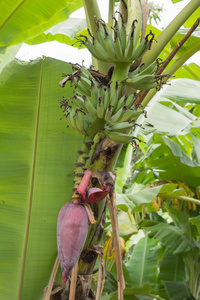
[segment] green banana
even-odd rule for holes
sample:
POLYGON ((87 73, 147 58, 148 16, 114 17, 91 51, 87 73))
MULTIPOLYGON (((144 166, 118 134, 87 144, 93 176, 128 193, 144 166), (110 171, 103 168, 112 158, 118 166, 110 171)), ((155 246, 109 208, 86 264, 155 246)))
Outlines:
POLYGON ((99 96, 98 100, 97 109, 97 117, 101 119, 104 118, 104 108, 103 101, 101 100, 103 100, 102 96, 99 96))
POLYGON ((101 28, 101 26, 103 27, 100 21, 101 20, 98 20, 96 19, 97 35, 98 40, 100 43, 104 48, 105 50, 106 46, 105 39, 106 37, 104 29, 101 28))
POLYGON ((124 106, 126 105, 126 102, 128 98, 128 97, 127 93, 126 95, 122 96, 118 101, 116 106, 115 107, 113 111, 113 113, 115 113, 124 106))
POLYGON ((78 130, 77 125, 76 127, 75 116, 75 111, 72 107, 70 110, 69 119, 71 123, 71 127, 76 130, 78 130))
POLYGON ((134 97, 135 99, 135 94, 130 94, 132 95, 129 95, 126 101, 126 106, 130 108, 131 106, 132 108, 134 97))
POLYGON ((75 116, 74 120, 75 118, 75 122, 77 129, 81 132, 83 132, 84 128, 83 119, 83 117, 79 109, 76 109, 75 112, 75 116))
POLYGON ((121 44, 123 55, 125 54, 126 44, 126 27, 122 14, 119 12, 118 12, 120 16, 121 20, 121 28, 119 30, 121 44))
POLYGON ((139 74, 137 75, 131 79, 127 79, 123 82, 127 85, 131 87, 139 90, 146 89, 147 89, 149 83, 150 84, 155 83, 155 87, 156 86, 158 85, 156 77, 153 75, 141 75, 139 74))
POLYGON ((123 51, 122 48, 119 34, 119 30, 114 30, 114 39, 115 51, 117 58, 119 61, 124 59, 123 51))
POLYGON ((110 61, 110 57, 106 50, 104 48, 100 43, 100 42, 93 37, 90 32, 88 28, 88 32, 91 37, 92 37, 93 41, 92 41, 89 39, 87 39, 85 45, 88 49, 90 51, 92 50, 95 54, 97 59, 105 61, 110 61), (89 44, 89 49, 88 47, 89 44))
POLYGON ((107 25, 104 25, 105 37, 105 44, 106 50, 108 53, 112 61, 114 62, 116 58, 115 47, 112 35, 110 31, 106 26, 107 25))
POLYGON ((105 113, 105 118, 104 116, 105 121, 109 121, 112 115, 112 105, 110 104, 107 109, 105 113))
POLYGON ((81 82, 79 78, 78 77, 75 87, 76 90, 80 91, 80 93, 90 97, 91 93, 90 89, 86 88, 84 84, 81 82))
POLYGON ((122 117, 120 121, 123 122, 125 122, 131 120, 136 120, 140 114, 141 115, 143 112, 143 110, 139 110, 135 111, 136 110, 126 108, 125 110, 124 108, 124 112, 122 117))
POLYGON ((77 95, 76 95, 72 98, 72 102, 78 106, 80 110, 81 108, 85 113, 89 113, 85 105, 83 98, 77 95))
POLYGON ((91 102, 96 109, 97 107, 97 101, 99 93, 99 90, 97 85, 96 82, 93 81, 91 84, 91 98, 90 96, 91 102))
POLYGON ((151 75, 155 73, 158 67, 158 65, 157 61, 155 61, 151 64, 146 68, 145 69, 145 65, 142 71, 140 72, 140 76, 143 75, 151 75))
POLYGON ((111 94, 110 90, 110 86, 109 85, 105 88, 104 93, 104 104, 103 102, 104 108, 105 113, 110 103, 111 94))
POLYGON ((69 111, 65 113, 65 116, 68 127, 72 127, 70 128, 74 129, 72 126, 70 119, 70 112, 69 111))
POLYGON ((125 122, 115 123, 111 123, 110 121, 106 123, 109 123, 107 124, 106 124, 106 128, 110 131, 121 132, 125 132, 130 130, 133 129, 134 126, 133 123, 125 122))
POLYGON ((92 78, 92 80, 96 80, 94 78, 88 70, 88 69, 84 67, 80 67, 82 68, 80 69, 82 74, 82 76, 84 76, 89 79, 90 78, 92 78))
POLYGON ((104 61, 110 61, 110 58, 107 53, 98 41, 94 39, 93 43, 90 39, 86 39, 88 40, 85 43, 85 45, 89 51, 96 59, 104 61))
POLYGON ((122 106, 116 113, 112 115, 110 121, 115 123, 120 121, 123 115, 123 112, 124 110, 122 106))
POLYGON ((91 94, 91 80, 90 79, 85 77, 86 76, 82 76, 80 77, 78 82, 81 82, 84 86, 88 93, 89 94, 91 94))
POLYGON ((113 107, 113 111, 114 110, 116 106, 118 101, 119 91, 118 86, 118 82, 116 81, 115 89, 114 90, 112 94, 110 102, 112 107, 113 107))
POLYGON ((139 44, 137 48, 134 49, 131 55, 131 59, 133 60, 137 60, 138 59, 146 52, 149 47, 149 45, 148 41, 145 40, 147 39, 143 39, 140 44, 139 44))
POLYGON ((133 71, 128 73, 128 78, 131 78, 129 79, 133 78, 140 73, 141 68, 143 64, 139 66, 133 71))
POLYGON ((133 136, 130 134, 125 134, 120 132, 110 131, 109 131, 105 129, 104 131, 107 137, 111 140, 118 143, 123 144, 128 144, 132 142, 133 140, 133 136))
POLYGON ((96 108, 95 108, 90 100, 84 95, 82 97, 84 101, 84 103, 88 112, 91 116, 97 116, 97 112, 96 108))
POLYGON ((126 60, 130 60, 131 58, 132 53, 134 49, 134 36, 135 28, 135 24, 137 21, 138 20, 134 20, 132 23, 130 31, 128 37, 126 44, 125 57, 126 60))

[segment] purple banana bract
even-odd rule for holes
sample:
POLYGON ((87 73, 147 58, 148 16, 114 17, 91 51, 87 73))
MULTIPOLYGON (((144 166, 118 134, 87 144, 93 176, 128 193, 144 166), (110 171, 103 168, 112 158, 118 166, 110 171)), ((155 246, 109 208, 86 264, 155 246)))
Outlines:
POLYGON ((73 204, 73 202, 69 202, 64 205, 61 209, 58 217, 57 226, 57 237, 58 255, 61 267, 63 277, 65 283, 68 278, 81 253, 84 246, 88 231, 88 218, 86 210, 84 206, 79 204, 73 204))

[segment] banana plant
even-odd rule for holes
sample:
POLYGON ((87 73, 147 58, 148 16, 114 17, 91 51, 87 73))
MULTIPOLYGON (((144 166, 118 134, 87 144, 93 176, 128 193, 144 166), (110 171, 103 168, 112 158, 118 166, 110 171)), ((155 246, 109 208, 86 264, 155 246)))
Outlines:
MULTIPOLYGON (((78 44, 86 47, 92 55, 94 67, 89 69, 82 66, 73 66, 46 58, 26 64, 14 61, 2 70, 2 91, 4 96, 2 116, 4 132, 2 135, 4 140, 3 155, 10 163, 3 165, 3 174, 11 174, 3 191, 2 205, 5 210, 2 221, 5 231, 1 256, 5 255, 8 244, 7 237, 11 225, 12 229, 11 236, 14 244, 21 240, 20 248, 14 250, 9 246, 10 255, 17 259, 14 268, 16 279, 12 292, 8 285, 9 281, 4 277, 2 289, 4 298, 31 299, 41 298, 41 291, 48 285, 44 292, 45 300, 58 293, 64 298, 72 291, 77 299, 95 296, 91 286, 91 279, 96 260, 100 253, 98 247, 102 234, 105 220, 106 202, 97 196, 103 193, 108 180, 111 198, 114 193, 113 189, 114 181, 108 176, 113 172, 123 144, 137 145, 138 137, 134 132, 137 117, 145 113, 144 109, 157 91, 180 66, 199 49, 199 43, 188 50, 179 59, 174 60, 176 53, 199 24, 196 22, 189 33, 172 52, 167 61, 173 64, 165 71, 167 63, 160 65, 158 59, 165 47, 180 28, 200 6, 200 1, 192 0, 159 36, 155 37, 153 31, 146 29, 144 18, 144 1, 134 0, 120 2, 119 12, 115 13, 114 1, 109 2, 109 19, 107 24, 102 20, 97 1, 82 1, 86 14, 88 30, 80 33, 75 39, 78 44), (65 260, 66 239, 75 241, 78 236, 73 226, 66 237, 65 230, 65 218, 69 224, 74 224, 84 216, 84 222, 78 224, 84 236, 77 253, 82 252, 79 259, 78 274, 79 283, 74 286, 74 293, 70 287, 70 280, 65 284, 68 274, 64 273, 64 281, 58 270, 58 264, 55 237, 57 215, 63 203, 73 201, 61 209, 57 226, 58 252, 62 270, 71 269, 65 264, 73 262, 65 260), (53 98, 58 98, 71 136, 71 145, 70 149, 60 124, 55 124, 59 109, 53 102, 53 98), (18 226, 25 229, 20 236, 18 230, 13 228, 14 200, 18 202, 20 196, 23 200, 17 206, 23 216, 18 215, 18 226), (34 246, 35 238, 39 241, 39 249, 43 259, 38 266, 32 258, 37 250, 34 246), (92 174, 90 179, 84 187, 83 192, 79 192, 85 174, 88 169, 92 174), (59 80, 63 90, 55 87, 55 75, 66 73, 65 79, 59 80), (88 213, 94 212, 95 224, 91 221, 88 229, 85 211, 87 206, 88 213), (51 163, 60 165, 62 171, 55 180, 51 163), (38 224, 41 224, 48 241, 46 246, 39 237, 41 229, 38 224), (10 100, 18 88, 22 93, 17 103, 10 100), (64 184, 67 178, 72 179, 74 170, 74 181, 73 194, 71 191, 72 183, 64 184), (81 214, 69 213, 73 207, 80 208, 81 214), (15 184, 15 175, 20 173, 20 187, 15 184), (7 120, 3 112, 10 108, 12 112, 7 120), (21 131, 27 121, 28 130, 22 135, 21 131), (10 124, 15 121, 18 126, 10 131, 10 124), (67 163, 68 167, 66 172, 66 163, 65 150, 69 153, 67 163), (27 145, 26 153, 22 158, 21 151, 27 145), (47 283, 55 260, 49 284, 47 283), (30 268, 34 268, 34 274, 29 272, 30 268), (10 139, 6 138, 6 133, 10 133, 10 139), (62 147, 61 153, 56 151, 57 144, 59 151, 62 147), (42 160, 48 154, 48 160, 42 160), (61 201, 57 202, 57 197, 61 197, 61 201), (12 157, 17 157, 14 164, 12 157), (100 190, 91 192, 92 188, 100 190), (11 199, 6 195, 12 193, 11 199), (77 150, 79 155, 75 160, 77 150), (27 87, 31 94, 27 93, 27 87)), ((26 12, 26 7, 22 5, 13 8, 12 12, 2 24, 2 52, 9 46, 34 38, 49 27, 56 24, 56 20, 63 21, 67 11, 64 1, 57 4, 49 2, 47 14, 41 13, 41 24, 37 30, 28 18, 24 24, 25 30, 19 28, 20 34, 6 37, 13 16, 18 19, 17 11, 26 12)), ((13 266, 8 256, 3 267, 3 274, 8 270, 13 271, 13 266)), ((139 286, 142 290, 131 290, 130 293, 149 294, 149 289, 139 286)), ((122 299, 124 286, 120 286, 118 298, 122 299)), ((41 1, 41 7, 46 6, 46 1, 41 1)), ((80 1, 76 1, 77 9, 80 5, 80 1)), ((70 293, 69 297, 73 300, 74 296, 70 293)), ((77 262, 78 256, 72 260, 77 262)), ((72 276, 71 287, 74 282, 72 276)))

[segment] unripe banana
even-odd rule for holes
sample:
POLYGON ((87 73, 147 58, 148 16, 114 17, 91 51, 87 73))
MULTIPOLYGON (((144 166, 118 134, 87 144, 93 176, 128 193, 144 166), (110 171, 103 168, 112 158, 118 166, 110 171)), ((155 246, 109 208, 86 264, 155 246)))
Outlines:
POLYGON ((91 116, 97 116, 97 112, 96 108, 95 108, 90 100, 84 95, 82 97, 84 101, 84 103, 88 112, 91 116))
POLYGON ((157 61, 155 61, 147 67, 146 69, 143 63, 143 67, 144 66, 142 71, 140 72, 140 76, 143 75, 150 75, 155 73, 158 67, 158 65, 157 61))
POLYGON ((104 103, 103 101, 104 108, 105 113, 110 103, 111 92, 110 91, 110 86, 107 86, 105 90, 104 91, 104 103))
POLYGON ((77 88, 80 92, 80 93, 90 97, 91 93, 89 86, 86 86, 82 83, 83 82, 78 79, 76 85, 75 84, 76 90, 77 88))
POLYGON ((137 75, 131 79, 127 79, 123 82, 127 85, 135 89, 140 90, 144 90, 148 89, 148 85, 155 84, 154 88, 155 87, 158 85, 156 77, 153 75, 141 75, 139 74, 137 75))
POLYGON ((125 109, 122 117, 120 121, 123 122, 125 122, 131 120, 136 120, 140 114, 141 115, 144 111, 143 110, 139 110, 135 111, 132 109, 126 109, 126 111, 125 109))
POLYGON ((128 98, 128 95, 125 95, 123 96, 119 99, 115 108, 113 111, 113 113, 119 112, 118 111, 119 109, 126 105, 126 102, 128 98))
POLYGON ((118 143, 125 144, 131 143, 133 140, 133 136, 130 134, 126 134, 118 132, 110 131, 106 130, 104 131, 107 137, 113 141, 118 143))
POLYGON ((122 48, 120 39, 118 30, 116 30, 114 31, 115 39, 114 37, 115 51, 116 55, 119 61, 124 59, 124 57, 122 48))
POLYGON ((109 121, 112 115, 112 110, 113 108, 111 104, 110 104, 107 109, 105 115, 104 119, 106 120, 104 121, 109 121))
POLYGON ((134 127, 133 123, 125 122, 117 123, 113 123, 109 122, 106 126, 106 128, 109 130, 107 131, 123 132, 130 131, 134 127))
POLYGON ((120 16, 121 20, 121 28, 119 30, 121 44, 123 55, 125 54, 126 44, 126 27, 122 14, 119 12, 118 12, 120 16))
POLYGON ((65 113, 66 120, 69 127, 76 130, 76 129, 71 122, 70 113, 69 111, 65 113))
POLYGON ((106 34, 105 43, 106 50, 111 58, 112 61, 114 62, 116 59, 116 55, 114 42, 110 31, 106 26, 104 26, 105 36, 106 34))
POLYGON ((84 134, 84 130, 83 132, 84 129, 83 116, 80 111, 81 110, 77 109, 75 111, 75 118, 74 116, 75 120, 76 126, 79 131, 84 134))
POLYGON ((116 85, 114 90, 113 90, 110 102, 111 106, 112 104, 113 110, 114 110, 117 104, 119 95, 118 83, 116 80, 116 85))
POLYGON ((82 109, 85 113, 89 113, 84 103, 84 102, 83 98, 78 95, 77 95, 73 97, 72 102, 76 104, 79 108, 80 109, 82 109))
POLYGON ((57 224, 57 237, 58 257, 60 262, 62 274, 65 282, 68 278, 80 255, 84 246, 88 231, 88 218, 86 210, 84 206, 78 204, 76 205, 71 202, 64 204, 59 213, 57 224))
POLYGON ((120 121, 123 115, 123 107, 122 107, 113 115, 112 116, 110 120, 110 121, 115 123, 120 121))
POLYGON ((97 114, 98 118, 102 119, 103 117, 104 119, 104 108, 103 101, 101 100, 103 100, 102 96, 99 96, 98 100, 97 109, 97 114))
POLYGON ((85 45, 91 53, 92 55, 95 54, 95 57, 100 60, 106 61, 110 61, 110 57, 106 50, 104 48, 91 34, 88 28, 88 32, 91 37, 92 37, 93 41, 92 41, 89 39, 88 38, 85 44, 85 45))
POLYGON ((77 125, 76 127, 75 116, 75 111, 72 107, 70 110, 69 118, 71 123, 72 128, 75 128, 73 129, 78 130, 77 125))
POLYGON ((129 33, 128 38, 126 43, 125 56, 126 60, 131 60, 131 56, 134 49, 134 36, 135 28, 135 24, 137 21, 138 20, 134 20, 132 23, 129 33))
POLYGON ((132 108, 134 97, 135 99, 135 94, 130 94, 132 95, 129 95, 126 101, 126 106, 130 108, 131 106, 132 108))
POLYGON ((97 85, 95 81, 91 84, 91 101, 94 107, 97 108, 97 101, 99 93, 99 90, 97 85))
POLYGON ((81 67, 81 69, 82 75, 89 79, 90 78, 92 78, 94 80, 93 76, 91 74, 88 70, 87 68, 83 67, 81 67))

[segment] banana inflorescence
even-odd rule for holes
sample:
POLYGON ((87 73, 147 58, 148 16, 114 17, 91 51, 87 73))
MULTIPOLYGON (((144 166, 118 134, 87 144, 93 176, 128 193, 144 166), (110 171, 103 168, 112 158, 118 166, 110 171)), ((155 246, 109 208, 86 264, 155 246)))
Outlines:
POLYGON ((91 147, 95 147, 95 136, 102 131, 102 136, 108 138, 117 143, 125 144, 128 143, 136 144, 136 140, 141 141, 132 135, 137 119, 145 111, 140 107, 135 108, 134 101, 139 90, 148 90, 152 88, 160 88, 162 81, 162 76, 155 75, 159 66, 157 61, 146 67, 142 64, 132 71, 130 69, 132 61, 140 59, 151 46, 154 36, 151 32, 138 44, 138 30, 135 30, 137 25, 137 20, 133 21, 129 33, 121 14, 119 14, 121 19, 120 26, 116 18, 113 16, 114 24, 111 31, 103 20, 96 20, 96 24, 97 30, 96 34, 97 38, 94 38, 89 29, 88 31, 89 37, 81 36, 77 40, 85 45, 94 57, 99 60, 109 62, 115 65, 110 68, 106 76, 96 71, 77 65, 73 66, 73 73, 68 75, 59 83, 62 88, 69 81, 74 89, 74 93, 73 97, 66 99, 64 98, 60 101, 68 126, 73 129, 86 136, 81 148, 78 152, 79 156, 76 164, 72 202, 67 203, 62 207, 58 217, 57 230, 58 255, 64 280, 66 281, 70 273, 82 251, 87 236, 88 228, 88 217, 86 209, 85 202, 94 202, 101 201, 109 192, 109 185, 100 189, 95 187, 88 189, 89 184, 92 174, 87 168, 91 147), (128 89, 127 93, 121 92, 128 89))

